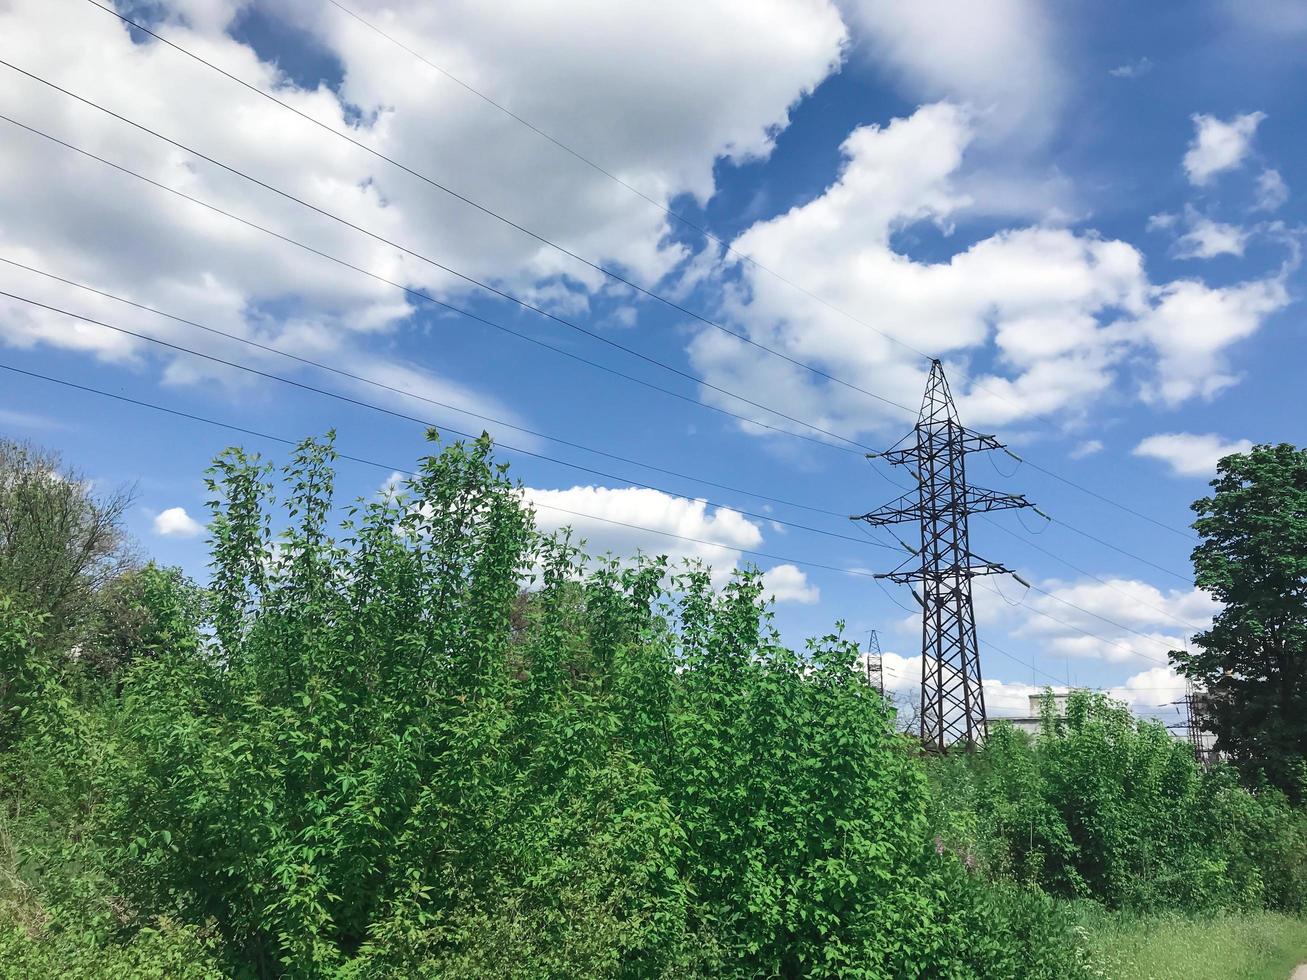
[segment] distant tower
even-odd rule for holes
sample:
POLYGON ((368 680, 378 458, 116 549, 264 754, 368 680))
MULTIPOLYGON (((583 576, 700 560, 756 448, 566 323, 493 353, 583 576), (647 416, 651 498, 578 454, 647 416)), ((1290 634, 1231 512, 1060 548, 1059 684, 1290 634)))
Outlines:
POLYGON ((876 527, 913 521, 920 525, 920 548, 913 553, 920 558, 920 567, 904 571, 911 558, 891 572, 878 575, 901 584, 920 584, 911 592, 922 608, 921 742, 928 749, 941 752, 959 743, 970 749, 987 735, 987 723, 970 580, 977 575, 1013 573, 1002 565, 979 560, 969 549, 968 516, 972 513, 1033 506, 1024 497, 968 486, 964 461, 969 452, 1006 449, 992 436, 972 432, 961 425, 940 361, 934 359, 915 432, 915 446, 874 455, 907 468, 919 487, 889 504, 855 518, 876 527))
POLYGON ((867 681, 869 685, 875 687, 880 694, 884 695, 883 662, 883 656, 877 630, 873 629, 869 631, 869 639, 866 658, 866 665, 867 681))

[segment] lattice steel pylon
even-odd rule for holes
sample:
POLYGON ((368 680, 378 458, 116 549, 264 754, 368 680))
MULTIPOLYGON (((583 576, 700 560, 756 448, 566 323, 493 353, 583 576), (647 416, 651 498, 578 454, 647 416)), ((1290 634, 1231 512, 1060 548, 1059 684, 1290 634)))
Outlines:
POLYGON ((872 628, 869 632, 869 639, 866 658, 866 677, 868 685, 876 688, 880 694, 884 695, 883 655, 877 630, 872 628))
POLYGON ((908 468, 918 483, 917 491, 855 518, 877 527, 913 521, 920 525, 920 549, 901 544, 921 560, 918 568, 908 569, 911 557, 893 571, 876 576, 903 584, 920 583, 921 593, 911 590, 922 609, 922 649, 921 742, 927 749, 941 752, 958 744, 971 748, 987 735, 987 722, 970 580, 982 574, 1016 574, 1002 565, 980 560, 970 551, 968 517, 972 513, 1034 506, 1023 496, 996 492, 967 485, 965 457, 974 451, 1007 449, 992 436, 974 432, 961 425, 940 360, 933 360, 912 447, 871 455, 908 468))

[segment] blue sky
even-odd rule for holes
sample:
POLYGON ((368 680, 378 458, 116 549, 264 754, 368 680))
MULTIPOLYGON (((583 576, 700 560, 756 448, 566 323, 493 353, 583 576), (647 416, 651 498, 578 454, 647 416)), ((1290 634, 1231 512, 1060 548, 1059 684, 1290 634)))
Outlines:
MULTIPOLYGON (((1255 442, 1303 442, 1301 310, 1307 15, 1298 3, 1049 4, 795 0, 641 5, 355 1, 351 8, 426 58, 639 190, 638 196, 323 0, 174 0, 117 7, 172 41, 311 117, 677 305, 641 295, 348 143, 82 0, 17 0, 0 13, 2 59, 374 233, 360 234, 5 67, 2 114, 290 238, 523 335, 494 329, 194 205, 4 122, 0 257, 259 343, 255 348, 2 263, 0 364, 289 439, 336 428, 341 451, 386 465, 341 464, 341 495, 369 495, 423 451, 422 426, 67 317, 61 309, 409 415, 612 475, 505 451, 548 527, 571 522, 596 550, 664 550, 707 558, 722 570, 752 559, 767 571, 781 629, 796 643, 842 619, 856 636, 880 629, 891 686, 911 696, 919 637, 907 591, 827 568, 880 572, 898 563, 893 538, 840 519, 896 497, 906 477, 847 449, 893 444, 913 424, 909 415, 799 364, 915 409, 929 364, 915 350, 943 357, 966 423, 998 434, 1033 465, 971 457, 974 483, 1027 495, 1056 520, 1009 514, 972 522, 975 551, 1019 570, 1035 591, 1006 578, 976 586, 990 713, 1012 713, 1049 677, 1111 688, 1148 714, 1183 692, 1164 655, 1215 610, 1187 579, 1191 539, 1079 491, 1046 470, 1178 529, 1222 453, 1255 442), (548 319, 475 288, 427 259, 519 297, 559 319, 548 319), (709 547, 562 513, 567 510, 716 543, 709 547), (379 382, 408 396, 288 360, 268 347, 379 382), (834 538, 772 521, 824 527, 834 538)), ((0 372, 0 431, 53 447, 96 482, 139 484, 130 528, 150 555, 205 575, 203 468, 236 439, 281 461, 285 447, 11 372, 0 372)))

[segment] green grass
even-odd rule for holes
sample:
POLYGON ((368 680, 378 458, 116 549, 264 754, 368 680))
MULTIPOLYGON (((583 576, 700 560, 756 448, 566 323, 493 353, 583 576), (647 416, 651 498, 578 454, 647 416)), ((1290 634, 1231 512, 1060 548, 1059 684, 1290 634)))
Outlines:
POLYGON ((1287 980, 1296 965, 1307 962, 1307 921, 1272 913, 1257 913, 1206 918, 1160 917, 1137 918, 1115 917, 1101 913, 1088 917, 1089 940, 1104 968, 1105 976, 1117 980, 1287 980))

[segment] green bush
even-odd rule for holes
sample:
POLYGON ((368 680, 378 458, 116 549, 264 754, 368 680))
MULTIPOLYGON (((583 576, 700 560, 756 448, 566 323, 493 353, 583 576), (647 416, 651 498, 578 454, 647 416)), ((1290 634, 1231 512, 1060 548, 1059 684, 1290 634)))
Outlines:
POLYGON ((148 922, 169 921, 206 938, 225 972, 301 976, 1032 976, 1044 953, 1024 938, 1064 928, 1054 908, 1025 892, 994 892, 931 836, 924 773, 893 728, 889 707, 853 672, 854 645, 831 635, 799 656, 778 643, 756 573, 742 573, 718 593, 700 567, 671 573, 663 560, 591 563, 564 539, 541 538, 519 494, 484 442, 429 457, 402 493, 348 507, 339 540, 331 534, 333 454, 329 444, 304 443, 285 473, 287 526, 274 535, 270 469, 233 450, 212 471, 213 555, 208 626, 197 630, 180 614, 118 676, 121 693, 81 698, 52 693, 41 735, 28 738, 24 766, 56 768, 28 785, 72 803, 48 807, 46 824, 70 832, 50 862, 69 882, 42 892, 51 909, 99 910, 96 935, 127 949, 148 922))
POLYGON ((1307 816, 1270 787, 1249 793, 1226 766, 1203 771, 1185 743, 1172 738, 1162 725, 1134 719, 1126 708, 1097 693, 1073 693, 1064 722, 1048 716, 1037 739, 997 724, 985 746, 971 757, 957 756, 935 763, 935 826, 954 848, 975 851, 991 874, 1035 883, 1053 894, 1069 898, 1091 898, 1117 908, 1190 911, 1268 908, 1299 912, 1307 899, 1307 816))
POLYGON ((33 660, 35 619, 0 604, 0 653, 29 679, 5 689, 10 735, 1 762, 0 952, 29 975, 186 975, 313 977, 616 977, 1071 978, 1094 975, 1078 925, 1058 896, 1089 896, 1120 906, 1302 905, 1304 820, 1275 792, 1247 793, 1224 771, 1203 775, 1174 740, 1100 699, 1074 698, 1069 720, 1034 741, 999 727, 981 751, 926 763, 894 726, 891 707, 853 670, 857 649, 836 632, 796 652, 780 644, 757 572, 743 571, 718 590, 704 567, 589 559, 565 536, 545 538, 485 439, 428 457, 402 489, 340 509, 334 500, 332 444, 304 442, 285 471, 280 512, 269 466, 232 449, 211 470, 212 576, 203 596, 177 573, 148 566, 104 589, 94 643, 82 659, 33 660))

